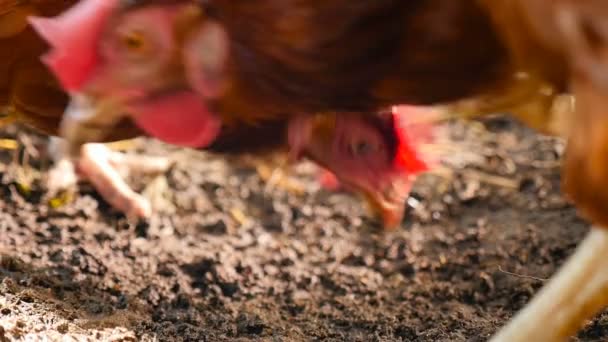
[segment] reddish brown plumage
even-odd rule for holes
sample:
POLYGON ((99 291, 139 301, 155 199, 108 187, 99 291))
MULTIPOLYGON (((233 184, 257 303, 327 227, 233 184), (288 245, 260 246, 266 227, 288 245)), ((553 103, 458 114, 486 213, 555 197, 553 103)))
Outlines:
POLYGON ((233 88, 220 102, 222 110, 229 112, 251 112, 250 103, 257 103, 258 116, 277 115, 277 108, 286 109, 290 112, 314 112, 327 110, 364 111, 399 103, 422 104, 444 102, 461 98, 486 89, 493 80, 505 70, 506 54, 487 17, 483 15, 480 8, 470 1, 398 1, 392 0, 370 1, 270 1, 240 2, 218 0, 210 3, 210 15, 224 24, 231 38, 232 57, 230 63, 233 88))

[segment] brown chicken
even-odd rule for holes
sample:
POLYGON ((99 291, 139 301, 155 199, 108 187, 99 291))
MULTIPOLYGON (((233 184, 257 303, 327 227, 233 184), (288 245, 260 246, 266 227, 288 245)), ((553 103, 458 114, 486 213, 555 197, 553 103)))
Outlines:
MULTIPOLYGON (((178 41, 185 41, 184 57, 187 80, 173 79, 152 84, 138 94, 125 92, 140 75, 121 75, 110 66, 114 54, 99 56, 97 46, 118 36, 127 46, 134 42, 137 49, 150 39, 156 47, 167 48, 167 27, 154 32, 143 30, 146 20, 167 24, 177 17, 167 17, 163 10, 174 9, 178 2, 136 1, 125 7, 108 4, 79 35, 90 49, 77 72, 63 70, 62 52, 79 40, 54 42, 55 52, 46 62, 64 77, 63 84, 73 95, 73 108, 65 123, 65 134, 72 141, 83 142, 91 132, 82 127, 119 118, 129 109, 147 131, 163 139, 183 144, 207 144, 218 134, 217 123, 239 120, 233 113, 246 113, 249 120, 280 117, 282 113, 303 114, 329 110, 364 111, 399 103, 422 104, 448 104, 464 115, 507 110, 532 125, 550 132, 563 134, 569 142, 564 168, 564 188, 584 214, 599 225, 608 226, 606 182, 607 137, 603 102, 606 97, 606 46, 608 5, 602 0, 510 0, 328 1, 269 0, 257 1, 214 0, 201 2, 203 12, 190 21, 179 20, 178 41), (161 115, 146 106, 146 102, 158 104, 158 95, 185 83, 207 100, 205 104, 188 102, 191 94, 179 94, 196 114, 198 127, 189 136, 176 140, 175 131, 165 130, 147 120, 161 115), (554 103, 569 90, 575 95, 575 105, 559 112, 555 121, 554 103), (127 25, 130 11, 139 12, 141 24, 127 25), (146 19, 143 11, 148 9, 152 19, 146 19)), ((554 340, 572 334, 585 318, 608 303, 606 292, 608 280, 603 269, 607 261, 608 241, 605 230, 598 229, 591 233, 578 254, 587 265, 573 273, 569 263, 561 276, 549 285, 532 307, 515 320, 514 330, 507 330, 495 339, 509 341, 554 340)), ((178 117, 176 108, 162 107, 167 116, 178 117)), ((39 24, 42 35, 47 30, 39 24)), ((169 61, 177 60, 163 55, 169 61)))

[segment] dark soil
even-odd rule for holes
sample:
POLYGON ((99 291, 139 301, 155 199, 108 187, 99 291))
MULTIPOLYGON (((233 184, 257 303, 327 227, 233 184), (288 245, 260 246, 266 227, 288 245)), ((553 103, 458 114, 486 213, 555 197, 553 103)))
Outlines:
MULTIPOLYGON (((199 341, 269 340, 274 341, 485 341, 533 296, 578 244, 589 227, 559 193, 559 160, 563 147, 561 142, 534 134, 511 121, 498 118, 470 126, 453 123, 453 144, 470 151, 450 161, 453 171, 427 175, 418 180, 408 206, 409 215, 399 230, 384 233, 369 219, 359 200, 351 195, 320 190, 314 179, 314 168, 304 164, 295 168, 293 178, 303 186, 304 192, 287 191, 284 186, 267 186, 253 167, 198 152, 178 150, 153 142, 137 143, 136 150, 154 154, 171 154, 179 159, 175 168, 157 178, 135 179, 137 189, 155 194, 159 211, 149 222, 131 222, 104 203, 90 187, 81 186, 78 195, 64 205, 49 206, 40 177, 49 167, 43 138, 31 133, 17 135, 14 127, 4 131, 3 137, 17 138, 20 148, 0 150, 0 256, 0 341, 18 340, 199 341)), ((597 341, 608 336, 608 315, 603 314, 577 336, 580 341, 597 341)))

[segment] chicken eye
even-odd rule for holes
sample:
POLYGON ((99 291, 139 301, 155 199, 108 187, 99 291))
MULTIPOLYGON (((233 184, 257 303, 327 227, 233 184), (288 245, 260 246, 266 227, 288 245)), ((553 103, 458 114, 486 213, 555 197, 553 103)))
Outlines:
POLYGON ((156 36, 156 32, 152 32, 143 28, 137 27, 128 27, 120 28, 113 38, 113 42, 109 50, 114 50, 107 53, 110 55, 115 56, 125 62, 143 61, 150 62, 153 53, 163 54, 163 47, 159 46, 159 42, 156 36))
MULTIPOLYGON (((175 43, 173 32, 173 22, 170 13, 162 7, 155 6, 128 13, 121 17, 117 17, 115 22, 108 26, 108 30, 102 41, 102 55, 113 64, 130 65, 137 63, 139 68, 148 67, 165 63, 170 59, 175 43)), ((125 70, 128 74, 131 70, 125 70)))
POLYGON ((140 31, 132 31, 122 35, 120 39, 122 44, 125 49, 131 53, 141 53, 146 50, 147 44, 144 34, 140 31))
POLYGON ((361 140, 351 143, 350 147, 350 151, 353 156, 366 156, 377 151, 378 149, 378 145, 373 144, 367 141, 361 140))

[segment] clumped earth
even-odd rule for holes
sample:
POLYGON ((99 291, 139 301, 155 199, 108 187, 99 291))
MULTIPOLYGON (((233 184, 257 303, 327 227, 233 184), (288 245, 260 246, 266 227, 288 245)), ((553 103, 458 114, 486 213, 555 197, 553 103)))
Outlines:
MULTIPOLYGON (((367 215, 359 200, 349 195, 318 189, 312 166, 304 164, 294 168, 291 180, 301 187, 298 192, 280 182, 265 182, 251 165, 202 153, 175 149, 150 141, 135 143, 133 151, 174 156, 178 163, 168 173, 150 178, 134 177, 133 184, 153 198, 159 213, 147 222, 131 222, 107 206, 91 188, 83 184, 71 201, 59 198, 49 201, 42 178, 49 165, 44 138, 10 126, 1 136, 18 140, 18 149, 5 148, 0 151, 0 340, 215 341, 263 340, 278 341, 485 341, 526 303, 563 262, 590 228, 559 193, 559 160, 564 146, 561 142, 534 134, 516 123, 500 117, 475 124, 451 123, 453 143, 437 149, 448 151, 460 149, 467 153, 449 152, 448 169, 419 178, 408 204, 408 216, 399 230, 383 233, 367 215)), ((608 315, 604 314, 588 324, 575 340, 592 341, 608 337, 608 315)))

